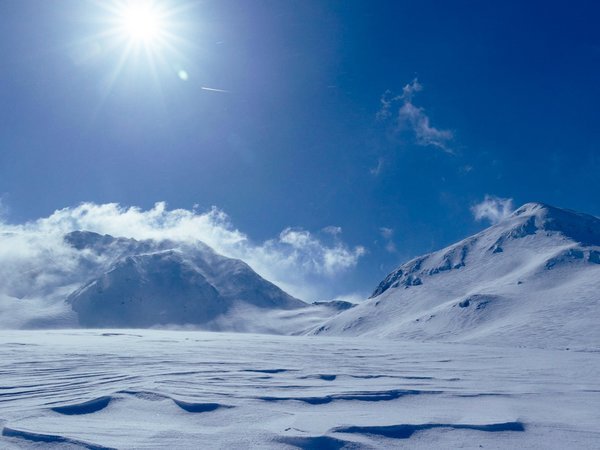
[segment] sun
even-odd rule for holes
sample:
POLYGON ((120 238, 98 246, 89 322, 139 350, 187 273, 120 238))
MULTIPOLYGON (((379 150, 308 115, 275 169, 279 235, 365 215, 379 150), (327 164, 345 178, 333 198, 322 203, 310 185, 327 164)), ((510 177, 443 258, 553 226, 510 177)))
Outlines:
POLYGON ((140 1, 127 4, 119 11, 118 16, 119 25, 124 36, 134 44, 140 44, 151 45, 158 44, 165 34, 165 30, 164 13, 160 10, 150 1, 140 1))
POLYGON ((135 80, 136 85, 156 88, 156 92, 162 92, 163 79, 185 81, 189 81, 191 72, 187 66, 190 64, 189 52, 195 49, 194 44, 186 36, 197 24, 191 25, 190 17, 194 17, 197 6, 194 0, 88 0, 95 7, 90 9, 88 23, 92 31, 81 39, 81 47, 97 49, 93 60, 107 63, 103 85, 104 100, 122 80, 135 80))

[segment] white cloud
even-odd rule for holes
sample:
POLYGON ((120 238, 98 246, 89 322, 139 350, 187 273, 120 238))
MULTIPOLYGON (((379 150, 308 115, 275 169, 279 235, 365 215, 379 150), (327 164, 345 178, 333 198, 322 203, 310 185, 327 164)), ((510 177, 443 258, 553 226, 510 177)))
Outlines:
POLYGON ((452 154, 453 152, 449 145, 454 137, 452 131, 437 128, 431 125, 430 119, 423 108, 417 106, 413 103, 413 99, 417 93, 423 90, 423 87, 416 78, 412 82, 404 86, 402 95, 394 96, 389 90, 384 93, 381 99, 381 107, 377 114, 377 119, 389 119, 392 115, 391 109, 394 105, 398 105, 398 112, 396 117, 397 123, 397 130, 400 131, 408 129, 413 133, 416 144, 423 146, 432 146, 444 151, 452 154))
POLYGON ((395 97, 391 96, 393 95, 390 90, 386 90, 380 99, 381 106, 379 110, 376 115, 376 118, 382 120, 389 118, 391 115, 390 109, 391 109, 393 103, 402 98, 397 96, 395 97))
MULTIPOLYGON (((366 252, 360 245, 352 249, 338 241, 332 246, 325 245, 307 230, 287 228, 281 232, 278 238, 267 241, 262 245, 249 250, 257 251, 266 262, 286 266, 286 271, 299 271, 303 273, 331 276, 355 266, 359 258, 366 252)), ((262 261, 255 261, 262 266, 262 261)), ((251 254, 246 258, 252 258, 251 254)))
POLYGON ((385 250, 389 253, 396 253, 397 249, 395 244, 392 239, 393 239, 394 231, 392 228, 385 227, 381 227, 379 230, 380 234, 385 241, 385 250))
POLYGON ((338 226, 328 226, 324 228, 323 227, 322 231, 335 237, 336 237, 342 233, 342 228, 338 226))
POLYGON ((382 237, 386 239, 390 239, 393 237, 394 231, 392 228, 385 227, 381 227, 380 229, 380 233, 382 237))
POLYGON ((415 78, 412 82, 408 84, 403 87, 403 91, 402 98, 407 101, 412 101, 413 96, 418 92, 419 92, 423 90, 423 86, 417 81, 419 80, 415 78))
POLYGON ((507 218, 514 210, 513 200, 509 199, 486 195, 483 201, 471 207, 471 210, 474 216, 477 221, 488 220, 493 224, 495 224, 507 218))
MULTIPOLYGON (((78 282, 73 273, 73 279, 69 278, 70 271, 78 262, 78 252, 63 243, 63 234, 76 230, 84 230, 121 237, 140 239, 168 239, 187 242, 202 241, 223 255, 243 260, 261 275, 294 295, 306 300, 323 299, 320 288, 331 283, 332 278, 356 266, 365 249, 359 246, 352 248, 340 241, 337 237, 332 244, 325 243, 308 231, 301 229, 286 228, 276 237, 261 243, 254 242, 244 233, 234 227, 226 213, 216 207, 204 212, 182 209, 168 210, 165 203, 160 202, 148 210, 132 207, 123 207, 115 203, 107 204, 86 203, 56 211, 48 217, 19 225, 0 224, 0 293, 13 297, 26 296, 28 291, 42 294, 50 289, 58 279, 78 282)), ((338 233, 339 227, 331 227, 328 231, 338 233)))
POLYGON ((441 130, 431 126, 429 117, 425 113, 423 108, 417 107, 413 103, 406 101, 400 109, 398 115, 399 124, 408 123, 414 132, 417 145, 425 146, 433 146, 451 154, 452 152, 447 144, 453 139, 453 133, 448 130, 441 130))

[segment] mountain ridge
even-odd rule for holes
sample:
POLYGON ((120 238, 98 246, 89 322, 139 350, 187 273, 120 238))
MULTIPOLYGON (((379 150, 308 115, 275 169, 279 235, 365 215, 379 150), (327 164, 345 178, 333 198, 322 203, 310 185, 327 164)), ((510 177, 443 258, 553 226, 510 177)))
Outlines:
POLYGON ((67 300, 77 314, 81 325, 90 327, 144 327, 174 324, 188 324, 203 325, 226 313, 238 303, 246 304, 259 308, 269 308, 285 310, 302 308, 308 305, 291 296, 257 274, 243 261, 222 256, 203 243, 186 244, 168 240, 156 241, 121 238, 84 231, 74 231, 65 236, 65 241, 80 251, 88 251, 109 257, 110 265, 99 268, 96 276, 70 295, 67 300))
MULTIPOLYGON (((474 243, 491 230, 496 229, 503 229, 510 220, 516 224, 510 230, 502 233, 488 249, 493 252, 498 253, 503 252, 502 244, 508 239, 518 239, 535 233, 540 230, 551 232, 558 232, 579 241, 584 247, 600 245, 600 219, 593 216, 569 210, 565 210, 542 203, 533 202, 525 204, 516 210, 505 220, 443 249, 414 258, 403 264, 397 269, 391 272, 378 286, 369 298, 373 298, 383 293, 404 275, 403 285, 407 286, 423 284, 421 278, 414 275, 418 271, 424 261, 434 255, 444 252, 443 264, 430 269, 429 275, 453 269, 457 269, 464 266, 466 257, 470 248, 474 243), (566 218, 577 218, 585 223, 581 226, 573 226, 572 220, 568 221, 569 225, 560 227, 559 224, 564 224, 566 218)), ((597 256, 593 255, 593 259, 597 256)))
POLYGON ((433 340, 442 339, 466 341, 482 339, 492 342, 527 340, 526 327, 534 328, 535 346, 560 346, 574 340, 585 346, 592 336, 600 338, 590 317, 600 313, 600 218, 539 203, 528 203, 519 208, 505 220, 445 248, 413 259, 394 270, 377 286, 370 298, 351 310, 343 312, 314 330, 313 334, 369 335, 433 340), (576 314, 584 313, 588 316, 576 323, 567 323, 570 311, 576 314))

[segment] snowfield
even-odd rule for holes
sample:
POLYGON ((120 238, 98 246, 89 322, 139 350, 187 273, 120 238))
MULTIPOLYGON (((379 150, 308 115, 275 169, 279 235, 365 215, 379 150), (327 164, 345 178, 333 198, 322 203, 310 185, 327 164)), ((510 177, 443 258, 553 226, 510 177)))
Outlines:
POLYGON ((234 334, 158 330, 77 330, 69 331, 0 331, 0 448, 5 449, 159 449, 164 448, 191 449, 298 448, 305 449, 378 448, 495 448, 584 449, 599 448, 600 438, 600 353, 352 338, 234 334))

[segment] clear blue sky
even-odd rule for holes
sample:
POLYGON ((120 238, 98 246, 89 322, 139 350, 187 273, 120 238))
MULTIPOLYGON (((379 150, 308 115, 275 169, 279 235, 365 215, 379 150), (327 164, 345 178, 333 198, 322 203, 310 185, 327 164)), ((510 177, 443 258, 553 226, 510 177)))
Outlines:
POLYGON ((258 242, 274 237, 287 227, 300 227, 322 237, 324 226, 341 226, 340 240, 350 247, 361 245, 368 250, 355 267, 331 281, 367 294, 385 274, 407 258, 445 246, 486 226, 474 220, 470 208, 488 195, 514 199, 515 205, 536 200, 600 216, 600 3, 593 1, 505 1, 221 0, 156 2, 172 14, 167 24, 171 48, 153 48, 154 61, 143 55, 131 55, 118 70, 125 44, 106 34, 112 19, 102 2, 78 0, 4 0, 0 4, 0 194, 13 224, 50 215, 54 210, 86 201, 150 207, 157 201, 166 201, 170 208, 218 207, 228 213, 234 225, 258 242))

